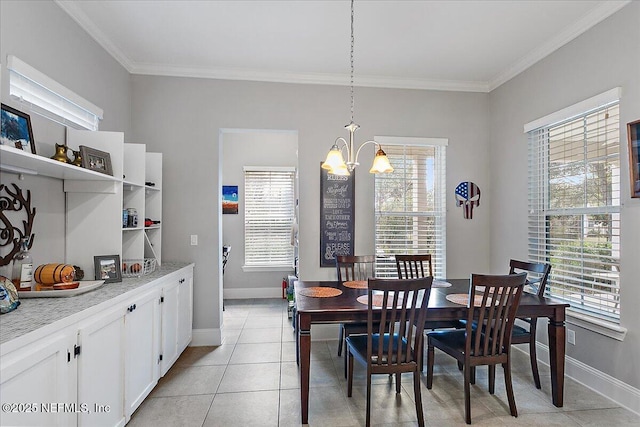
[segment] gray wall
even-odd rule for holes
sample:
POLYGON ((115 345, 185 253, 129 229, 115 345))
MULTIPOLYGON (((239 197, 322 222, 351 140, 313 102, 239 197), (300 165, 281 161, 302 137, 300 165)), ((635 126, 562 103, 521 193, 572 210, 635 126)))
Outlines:
MULTIPOLYGON (((30 114, 28 108, 9 97, 8 71, 6 67, 7 55, 14 55, 104 110, 104 119, 100 124, 100 130, 129 131, 131 119, 130 100, 130 74, 91 38, 64 12, 53 1, 11 1, 1 0, 0 5, 0 61, 2 65, 2 77, 0 84, 1 101, 30 115, 38 155, 53 156, 55 143, 63 143, 65 139, 64 127, 34 114, 30 114)), ((4 184, 15 182, 24 190, 31 189, 33 206, 37 207, 33 230, 36 235, 32 249, 35 264, 54 262, 64 262, 65 198, 60 180, 39 177, 25 176, 24 181, 18 181, 16 175, 0 173, 0 181, 4 184)), ((0 274, 10 274, 6 269, 0 268, 0 274)))
MULTIPOLYGON (((221 319, 219 308, 221 278, 219 261, 222 232, 219 201, 222 177, 219 129, 282 129, 298 131, 300 275, 302 279, 332 279, 336 275, 332 268, 319 268, 319 166, 337 136, 348 136, 343 127, 349 120, 349 87, 304 85, 148 76, 132 76, 133 133, 136 141, 147 143, 148 150, 164 152, 163 203, 163 259, 195 261, 194 329, 219 328, 221 319), (189 246, 190 234, 199 234, 199 246, 189 246)), ((468 277, 471 272, 487 272, 489 268, 489 203, 491 192, 488 176, 488 94, 386 89, 356 88, 356 120, 362 127, 356 136, 359 142, 379 136, 449 137, 447 153, 448 235, 447 271, 450 278, 468 277), (473 220, 464 220, 461 210, 454 207, 453 190, 458 182, 472 179, 483 191, 483 205, 475 211, 473 220)), ((357 169, 356 220, 355 253, 372 253, 374 248, 373 178, 367 171, 374 154, 373 149, 362 152, 361 167, 357 169)))
MULTIPOLYGON (((640 234, 640 199, 630 199, 626 123, 639 119, 640 112, 640 2, 633 2, 611 17, 494 91, 490 93, 491 183, 493 196, 491 206, 491 266, 493 271, 505 271, 510 257, 527 258, 527 140, 523 130, 523 124, 618 86, 622 87, 622 98, 620 103, 622 184, 621 273, 621 324, 630 330, 623 342, 571 325, 576 331, 576 345, 567 345, 567 355, 637 388, 640 387, 640 364, 631 362, 640 359, 640 338, 638 326, 640 322, 640 287, 638 283, 640 268, 638 261, 640 234)), ((546 341, 545 327, 538 337, 546 341)))
POLYGON ((283 277, 293 273, 293 268, 287 270, 243 272, 244 258, 244 210, 245 204, 244 181, 244 166, 289 166, 297 168, 298 135, 295 131, 226 130, 221 134, 222 156, 221 166, 223 177, 221 185, 236 185, 239 190, 239 205, 238 214, 226 214, 222 216, 223 238, 223 245, 231 245, 231 252, 223 277, 225 298, 272 297, 281 295, 280 285, 283 277))

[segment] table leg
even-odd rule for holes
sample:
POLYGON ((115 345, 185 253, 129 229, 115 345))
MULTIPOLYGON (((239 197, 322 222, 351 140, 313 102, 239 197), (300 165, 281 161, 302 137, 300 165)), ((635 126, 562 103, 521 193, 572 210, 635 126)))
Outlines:
POLYGON ((564 313, 561 315, 557 315, 549 319, 548 330, 549 348, 550 368, 551 372, 552 402, 557 407, 563 407, 564 381, 565 353, 565 339, 566 331, 564 323, 564 313))
POLYGON ((294 328, 296 352, 296 362, 299 367, 300 364, 300 354, 299 333, 299 327, 300 321, 299 317, 297 313, 294 314, 295 320, 295 328, 294 328))
POLYGON ((305 314, 299 314, 298 319, 299 351, 301 386, 301 410, 302 424, 308 424, 309 390, 310 364, 311 337, 310 324, 310 316, 305 314))

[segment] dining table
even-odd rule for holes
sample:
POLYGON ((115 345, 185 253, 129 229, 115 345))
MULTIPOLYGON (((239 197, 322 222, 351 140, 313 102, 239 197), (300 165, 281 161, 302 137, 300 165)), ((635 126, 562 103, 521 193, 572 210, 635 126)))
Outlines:
MULTIPOLYGON (((308 424, 311 336, 311 326, 315 324, 366 322, 368 307, 366 301, 367 290, 366 286, 357 287, 347 286, 338 281, 296 281, 294 285, 295 291, 295 324, 297 361, 299 365, 301 389, 301 412, 302 424, 308 424)), ((568 303, 524 292, 516 315, 521 318, 540 317, 548 318, 548 340, 552 391, 550 396, 555 407, 563 407, 565 351, 565 313, 568 303)), ((470 279, 435 280, 431 292, 426 317, 430 328, 439 321, 444 325, 450 325, 452 321, 466 318, 468 308, 466 304, 449 301, 454 294, 469 294, 470 279), (435 283, 440 281, 440 287, 435 283)))

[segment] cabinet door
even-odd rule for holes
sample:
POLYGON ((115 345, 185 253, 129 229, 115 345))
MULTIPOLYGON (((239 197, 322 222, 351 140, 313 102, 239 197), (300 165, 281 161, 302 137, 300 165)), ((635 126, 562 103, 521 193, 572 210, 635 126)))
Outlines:
POLYGON ((179 280, 178 332, 178 353, 181 353, 188 345, 191 341, 192 337, 192 316, 193 312, 192 305, 193 281, 193 273, 192 269, 189 269, 189 273, 179 280))
POLYGON ((15 426, 76 426, 76 412, 80 411, 75 394, 75 364, 70 354, 76 339, 75 334, 60 333, 3 357, 0 370, 0 387, 2 391, 0 397, 2 403, 1 424, 15 426))
POLYGON ((178 321, 179 299, 179 284, 177 280, 170 280, 163 288, 162 319, 162 347, 161 352, 162 356, 161 367, 161 375, 163 377, 178 357, 178 321))
POLYGON ((124 396, 125 314, 121 307, 106 314, 98 316, 79 328, 78 339, 81 346, 81 351, 78 360, 78 402, 88 404, 90 411, 78 413, 78 425, 83 426, 121 426, 125 424, 124 396))
POLYGON ((126 308, 125 325, 125 408, 127 420, 152 390, 156 383, 159 375, 158 364, 159 331, 160 327, 160 290, 145 294, 131 301, 126 308))

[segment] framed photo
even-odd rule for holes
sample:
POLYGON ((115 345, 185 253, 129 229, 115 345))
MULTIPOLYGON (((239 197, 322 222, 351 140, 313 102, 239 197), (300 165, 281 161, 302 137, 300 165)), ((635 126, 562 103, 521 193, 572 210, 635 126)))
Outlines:
POLYGON ((0 129, 0 143, 3 145, 9 145, 25 151, 29 151, 34 154, 36 154, 35 142, 33 136, 30 118, 27 114, 17 110, 4 104, 1 104, 0 129))
POLYGON ((640 198, 640 120, 635 121, 627 124, 627 125, 629 156, 631 197, 636 198, 640 198))
POLYGON ((108 255, 106 256, 94 256, 95 280, 105 280, 105 283, 122 282, 120 258, 119 255, 108 255))
POLYGON ((111 161, 109 153, 81 145, 79 146, 81 158, 81 166, 87 169, 113 176, 111 161))
POLYGON ((222 214, 238 214, 238 186, 226 186, 222 185, 222 214))

